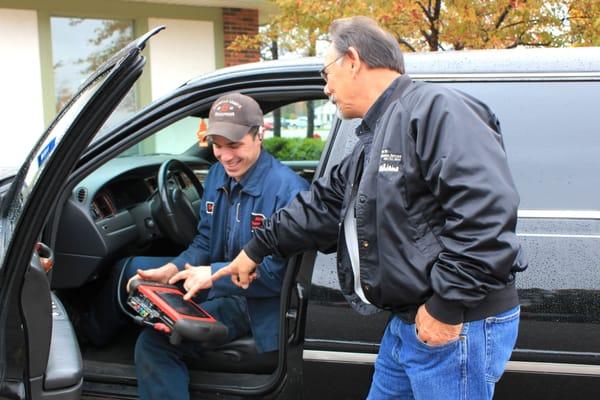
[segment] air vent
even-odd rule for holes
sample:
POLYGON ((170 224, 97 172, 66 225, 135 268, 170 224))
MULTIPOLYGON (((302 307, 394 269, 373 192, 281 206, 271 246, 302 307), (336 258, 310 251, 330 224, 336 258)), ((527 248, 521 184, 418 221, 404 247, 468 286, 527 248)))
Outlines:
POLYGON ((83 203, 85 200, 87 196, 87 192, 86 188, 79 188, 76 195, 77 199, 80 203, 83 203))

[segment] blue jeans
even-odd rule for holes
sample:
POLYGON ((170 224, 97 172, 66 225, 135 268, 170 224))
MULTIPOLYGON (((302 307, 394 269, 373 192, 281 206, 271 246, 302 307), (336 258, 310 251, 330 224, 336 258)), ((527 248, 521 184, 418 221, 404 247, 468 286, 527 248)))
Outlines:
MULTIPOLYGON (((200 343, 185 341, 176 346, 170 344, 167 336, 148 327, 139 335, 135 349, 135 363, 139 398, 143 400, 189 400, 189 377, 188 370, 183 357, 201 359, 204 350, 200 343)), ((202 307, 211 315, 226 325, 229 331, 227 341, 231 341, 239 337, 249 334, 251 329, 246 307, 243 298, 233 297, 220 297, 202 303, 202 307)))
POLYGON ((384 334, 375 366, 375 371, 368 398, 372 400, 387 399, 447 400, 479 400, 492 398, 495 385, 501 377, 517 339, 520 310, 518 306, 507 311, 486 319, 464 323, 462 331, 459 338, 441 346, 432 346, 424 343, 416 335, 415 324, 407 324, 397 317, 391 319, 384 334))

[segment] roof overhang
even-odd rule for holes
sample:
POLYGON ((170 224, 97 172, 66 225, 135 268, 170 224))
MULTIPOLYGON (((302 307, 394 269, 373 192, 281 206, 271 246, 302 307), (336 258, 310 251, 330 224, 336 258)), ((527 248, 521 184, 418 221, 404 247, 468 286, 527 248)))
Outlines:
POLYGON ((259 9, 259 25, 268 22, 268 16, 277 13, 277 7, 272 3, 267 0, 126 0, 124 1, 143 3, 150 3, 168 5, 180 5, 202 7, 236 8, 251 9, 259 9))

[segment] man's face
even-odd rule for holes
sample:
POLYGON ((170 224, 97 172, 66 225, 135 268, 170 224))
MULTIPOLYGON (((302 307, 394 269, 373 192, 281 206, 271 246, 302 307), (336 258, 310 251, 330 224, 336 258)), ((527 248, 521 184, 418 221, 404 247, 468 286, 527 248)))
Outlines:
POLYGON ((222 164, 228 176, 233 178, 238 181, 242 178, 247 171, 252 167, 259 157, 261 148, 261 141, 257 135, 246 134, 243 139, 237 142, 233 142, 222 136, 216 135, 212 135, 213 152, 218 161, 222 164))
POLYGON ((325 71, 323 71, 327 78, 327 81, 324 90, 325 93, 338 108, 343 118, 355 118, 352 103, 352 88, 351 75, 347 67, 348 61, 345 56, 338 53, 332 44, 327 51, 324 60, 325 71))

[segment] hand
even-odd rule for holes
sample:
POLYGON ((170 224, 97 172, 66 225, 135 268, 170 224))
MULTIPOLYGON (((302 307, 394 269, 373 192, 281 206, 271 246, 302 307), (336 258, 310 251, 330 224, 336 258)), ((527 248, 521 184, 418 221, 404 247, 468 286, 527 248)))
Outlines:
POLYGON ((49 258, 44 257, 40 257, 40 263, 45 272, 47 273, 52 269, 53 265, 53 261, 49 258))
POLYGON ((186 263, 184 270, 177 273, 169 279, 169 284, 174 284, 181 280, 185 280, 183 286, 186 291, 184 296, 184 300, 189 300, 195 296, 200 290, 211 288, 212 284, 211 275, 212 271, 210 266, 198 266, 196 267, 186 263))
POLYGON ((447 324, 439 321, 429 314, 424 304, 422 305, 418 309, 415 321, 418 338, 429 345, 436 346, 443 345, 458 337, 461 333, 463 324, 453 325, 447 324))
POLYGON ((126 285, 126 289, 129 294, 130 290, 130 285, 135 279, 139 279, 148 281, 152 281, 165 284, 168 283, 169 279, 179 271, 176 265, 172 263, 168 263, 161 267, 145 270, 138 269, 136 275, 130 278, 126 285))
POLYGON ((244 251, 242 250, 230 264, 223 268, 222 268, 212 275, 211 279, 214 281, 231 274, 231 279, 234 284, 240 288, 247 289, 252 281, 257 278, 256 269, 258 265, 248 257, 244 251))

